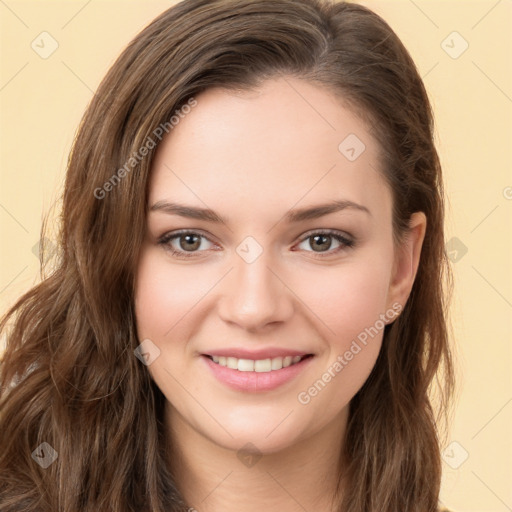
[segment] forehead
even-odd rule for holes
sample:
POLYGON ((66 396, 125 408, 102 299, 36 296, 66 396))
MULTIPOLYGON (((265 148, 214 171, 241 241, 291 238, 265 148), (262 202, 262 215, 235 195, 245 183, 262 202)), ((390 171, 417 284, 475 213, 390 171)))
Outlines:
POLYGON ((150 202, 166 199, 177 199, 204 206, 201 202, 220 209, 236 199, 237 207, 260 208, 265 204, 267 208, 290 208, 298 201, 312 203, 320 200, 345 198, 359 202, 376 202, 379 190, 383 209, 389 201, 389 193, 379 168, 379 147, 365 123, 339 99, 320 86, 290 77, 266 80, 257 90, 236 92, 218 88, 206 90, 195 98, 197 103, 162 140, 154 160, 150 185, 150 202))

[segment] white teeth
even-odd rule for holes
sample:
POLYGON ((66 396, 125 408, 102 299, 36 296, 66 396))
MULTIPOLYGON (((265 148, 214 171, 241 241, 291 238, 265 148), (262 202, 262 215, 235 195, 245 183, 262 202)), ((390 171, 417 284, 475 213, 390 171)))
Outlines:
POLYGON ((283 362, 283 358, 281 357, 276 357, 271 360, 271 370, 278 370, 282 368, 283 367, 282 362, 283 362))
POLYGON ((301 356, 292 356, 269 358, 261 360, 239 359, 233 357, 215 356, 211 356, 214 362, 219 364, 219 365, 240 371, 247 372, 269 372, 275 370, 279 370, 300 362, 302 358, 301 356))
POLYGON ((256 363, 252 360, 244 359, 239 359, 238 362, 237 367, 239 371, 254 371, 254 363, 256 363))
POLYGON ((263 360, 256 360, 254 364, 254 370, 257 372, 270 372, 272 368, 271 359, 267 359, 263 360))
POLYGON ((236 358, 232 357, 227 357, 227 367, 233 369, 238 369, 238 361, 236 358))

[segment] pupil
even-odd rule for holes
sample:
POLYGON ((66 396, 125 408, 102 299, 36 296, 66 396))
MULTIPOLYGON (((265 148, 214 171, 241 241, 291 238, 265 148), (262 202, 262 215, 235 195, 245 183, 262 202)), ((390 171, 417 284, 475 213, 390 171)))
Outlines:
POLYGON ((192 247, 189 245, 188 249, 196 249, 198 248, 200 244, 197 243, 197 239, 195 242, 191 241, 194 238, 199 239, 199 237, 195 235, 190 234, 186 235, 182 235, 181 239, 180 237, 180 242, 184 240, 185 239, 187 244, 191 244, 194 246, 192 247))
MULTIPOLYGON (((315 242, 316 243, 318 239, 322 239, 324 240, 324 244, 322 245, 325 245, 325 240, 327 240, 329 239, 329 235, 317 235, 312 237, 315 242)), ((330 243, 327 243, 327 247, 323 247, 326 249, 330 248, 329 247, 330 243)))

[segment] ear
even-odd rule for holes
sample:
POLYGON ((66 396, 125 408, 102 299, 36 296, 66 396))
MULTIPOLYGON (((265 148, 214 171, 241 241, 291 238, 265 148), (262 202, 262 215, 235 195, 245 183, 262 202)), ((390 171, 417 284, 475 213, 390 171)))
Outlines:
POLYGON ((406 235, 400 247, 396 248, 395 257, 392 274, 388 291, 388 307, 389 307, 398 302, 403 308, 407 301, 413 286, 419 264, 421 251, 425 235, 427 222, 426 215, 422 212, 416 212, 411 215, 409 226, 409 231, 406 235))

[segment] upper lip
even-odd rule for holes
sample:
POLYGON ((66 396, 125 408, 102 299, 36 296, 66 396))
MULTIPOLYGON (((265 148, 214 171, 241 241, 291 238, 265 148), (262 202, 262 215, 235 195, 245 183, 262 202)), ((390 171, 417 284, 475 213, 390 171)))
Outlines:
POLYGON ((234 357, 238 359, 244 359, 257 360, 270 359, 278 357, 295 356, 301 356, 301 357, 312 354, 309 352, 280 348, 268 348, 256 350, 249 350, 245 348, 232 348, 216 349, 203 353, 203 355, 214 356, 234 357))

